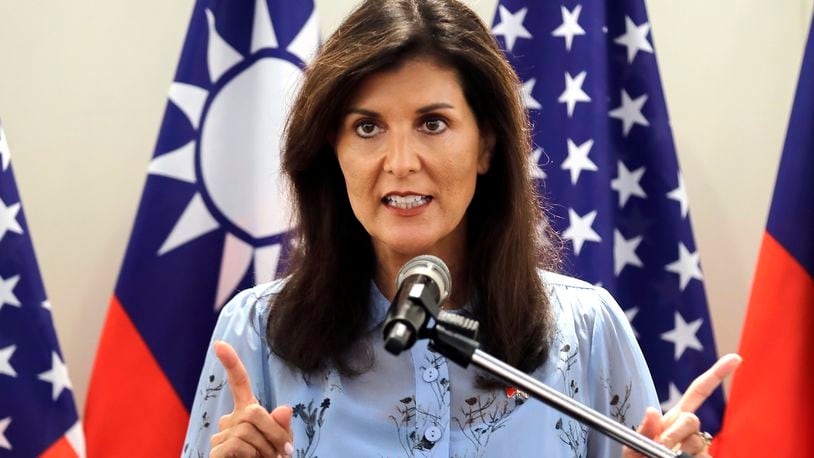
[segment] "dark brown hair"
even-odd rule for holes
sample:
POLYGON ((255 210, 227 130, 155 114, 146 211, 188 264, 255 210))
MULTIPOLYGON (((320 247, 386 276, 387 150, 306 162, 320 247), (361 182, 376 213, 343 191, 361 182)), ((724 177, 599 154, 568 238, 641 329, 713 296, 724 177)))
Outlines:
POLYGON ((370 368, 370 352, 360 344, 371 320, 369 295, 376 262, 369 235, 355 218, 348 199, 344 179, 328 137, 337 128, 355 88, 366 76, 398 65, 411 57, 428 57, 457 71, 465 96, 481 128, 495 133, 496 143, 488 173, 479 177, 467 215, 469 299, 475 301, 475 313, 481 324, 482 344, 486 351, 528 372, 542 364, 547 355, 553 326, 548 299, 537 269, 555 267, 558 259, 554 234, 543 217, 529 173, 527 158, 531 148, 529 124, 519 91, 519 80, 484 23, 469 8, 455 0, 367 0, 351 14, 325 44, 312 64, 306 69, 304 81, 290 114, 282 154, 282 166, 291 183, 296 217, 298 244, 289 262, 289 276, 281 293, 274 298, 267 330, 273 351, 290 364, 307 373, 332 363, 344 374, 354 375, 370 368))

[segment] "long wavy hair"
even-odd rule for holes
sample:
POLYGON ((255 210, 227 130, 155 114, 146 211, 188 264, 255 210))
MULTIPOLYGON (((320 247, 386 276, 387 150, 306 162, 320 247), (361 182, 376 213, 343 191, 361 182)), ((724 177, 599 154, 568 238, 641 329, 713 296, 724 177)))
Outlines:
POLYGON ((329 138, 336 131, 357 85, 370 74, 395 67, 410 58, 425 57, 456 70, 466 99, 481 128, 495 133, 496 143, 488 172, 478 177, 475 194, 467 211, 468 297, 481 324, 481 344, 485 350, 528 373, 544 363, 550 345, 553 323, 549 302, 537 269, 555 269, 558 265, 558 242, 543 215, 528 168, 528 155, 531 150, 530 126, 520 94, 520 82, 485 24, 468 7, 455 0, 368 0, 361 4, 330 37, 305 73, 304 81, 290 113, 282 153, 282 169, 289 178, 297 228, 297 245, 289 260, 288 278, 281 292, 274 298, 267 329, 272 351, 292 366, 309 373, 331 363, 344 375, 354 376, 369 369, 373 363, 371 350, 362 343, 371 323, 370 291, 376 260, 369 235, 354 216, 348 198, 345 182, 329 138))

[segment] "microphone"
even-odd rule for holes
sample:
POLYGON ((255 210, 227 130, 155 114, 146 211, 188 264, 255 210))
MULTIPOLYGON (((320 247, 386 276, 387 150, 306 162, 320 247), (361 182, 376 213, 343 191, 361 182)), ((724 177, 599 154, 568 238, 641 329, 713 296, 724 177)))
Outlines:
POLYGON ((420 255, 405 263, 397 275, 396 284, 397 292, 390 306, 384 322, 383 333, 386 350, 395 355, 399 354, 413 345, 430 318, 437 319, 443 302, 449 297, 451 288, 451 275, 446 265, 440 258, 429 255, 420 255))

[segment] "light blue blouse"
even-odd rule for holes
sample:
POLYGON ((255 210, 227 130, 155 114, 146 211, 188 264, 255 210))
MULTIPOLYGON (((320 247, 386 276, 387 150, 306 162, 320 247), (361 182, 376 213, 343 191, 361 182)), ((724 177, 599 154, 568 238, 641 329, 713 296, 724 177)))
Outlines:
MULTIPOLYGON (((389 304, 374 285, 371 289, 371 303, 374 308, 375 324, 366 336, 374 352, 375 364, 371 371, 355 378, 347 378, 330 369, 306 376, 291 368, 271 352, 265 335, 270 299, 283 285, 278 281, 241 292, 223 308, 212 338, 227 341, 235 348, 249 373, 257 400, 269 410, 284 403, 293 407, 294 457, 501 457, 505 456, 588 457, 619 457, 621 446, 542 403, 509 390, 486 391, 477 387, 474 369, 465 370, 428 349, 426 341, 418 341, 412 349, 396 358, 383 350, 381 326, 389 304)), ((557 330, 548 361, 534 372, 533 377, 632 428, 640 422, 647 406, 659 407, 652 379, 632 330, 621 308, 605 290, 575 279, 552 273, 544 273, 557 330)), ((211 436, 217 432, 218 418, 232 411, 233 402, 223 369, 210 347, 196 393, 182 457, 208 456, 211 436)))

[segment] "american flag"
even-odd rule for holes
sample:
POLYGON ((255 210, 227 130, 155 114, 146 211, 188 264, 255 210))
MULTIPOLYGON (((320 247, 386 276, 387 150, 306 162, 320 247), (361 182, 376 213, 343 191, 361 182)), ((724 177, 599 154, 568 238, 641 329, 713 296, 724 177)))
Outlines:
POLYGON ((13 456, 85 457, 84 440, 73 397, 72 387, 53 325, 50 303, 47 299, 35 256, 28 225, 26 221, 10 162, 10 152, 4 132, 0 124, 0 457, 13 456))
MULTIPOLYGON (((492 29, 521 78, 524 100, 532 120, 535 148, 530 156, 541 193, 552 206, 550 219, 567 243, 566 272, 607 289, 619 301, 632 325, 649 364, 664 411, 676 403, 691 381, 716 361, 716 351, 697 248, 692 235, 685 184, 679 169, 655 55, 650 24, 643 0, 559 1, 500 0, 492 29)), ((719 388, 697 412, 706 431, 719 431, 724 400, 719 388)))
POLYGON ((280 183, 279 147, 284 120, 303 68, 318 48, 319 28, 312 0, 198 0, 195 5, 153 156, 148 167, 146 185, 105 324, 91 380, 85 418, 89 452, 93 456, 178 456, 181 452, 189 414, 207 347, 219 310, 235 292, 274 278, 288 248, 289 212, 280 183))

